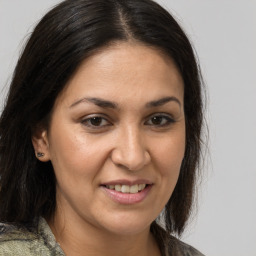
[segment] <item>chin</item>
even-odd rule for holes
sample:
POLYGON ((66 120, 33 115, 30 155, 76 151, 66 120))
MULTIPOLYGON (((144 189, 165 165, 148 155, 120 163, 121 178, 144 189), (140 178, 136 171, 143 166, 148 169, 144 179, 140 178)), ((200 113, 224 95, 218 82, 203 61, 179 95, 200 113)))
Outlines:
POLYGON ((119 225, 118 226, 114 226, 108 227, 108 231, 113 234, 120 236, 130 236, 138 234, 144 232, 144 231, 149 229, 151 223, 147 225, 142 226, 134 225, 124 225, 119 223, 119 225))
POLYGON ((134 235, 145 231, 149 229, 152 222, 153 222, 154 218, 153 219, 148 217, 143 216, 139 216, 134 214, 126 213, 128 214, 123 214, 119 216, 114 216, 110 219, 105 218, 104 223, 102 223, 102 225, 106 231, 113 233, 111 234, 120 235, 134 235))

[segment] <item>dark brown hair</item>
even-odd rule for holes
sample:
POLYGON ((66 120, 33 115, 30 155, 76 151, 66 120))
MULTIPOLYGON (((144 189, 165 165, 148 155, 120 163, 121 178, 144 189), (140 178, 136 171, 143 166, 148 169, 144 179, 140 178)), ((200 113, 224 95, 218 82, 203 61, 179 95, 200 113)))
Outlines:
POLYGON ((181 234, 190 214, 194 196, 196 176, 200 157, 203 114, 202 95, 202 85, 200 73, 193 49, 186 35, 172 16, 156 3, 150 0, 65 0, 44 16, 34 30, 17 64, 11 84, 8 96, 0 121, 0 221, 18 223, 26 223, 39 216, 51 217, 55 210, 55 178, 54 171, 50 162, 46 163, 41 162, 36 159, 31 140, 32 130, 40 123, 47 122, 56 99, 84 59, 113 42, 133 40, 146 45, 159 49, 176 63, 184 82, 184 104, 186 124, 186 149, 177 185, 165 208, 165 227, 168 233, 174 233, 181 234))

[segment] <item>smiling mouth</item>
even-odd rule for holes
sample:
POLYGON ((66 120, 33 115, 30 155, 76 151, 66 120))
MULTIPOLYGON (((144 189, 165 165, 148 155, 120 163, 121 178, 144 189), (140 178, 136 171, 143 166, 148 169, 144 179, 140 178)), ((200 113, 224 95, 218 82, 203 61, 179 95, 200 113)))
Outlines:
POLYGON ((109 183, 102 184, 101 186, 105 194, 108 196, 116 203, 124 205, 131 205, 143 202, 148 196, 154 184, 146 181, 138 181, 140 180, 133 182, 124 180, 121 180, 117 181, 113 181, 109 183))
POLYGON ((128 185, 124 185, 118 184, 116 185, 104 185, 104 187, 106 187, 108 189, 118 191, 116 192, 127 193, 134 194, 140 192, 145 189, 148 185, 149 184, 135 184, 130 186, 128 185))

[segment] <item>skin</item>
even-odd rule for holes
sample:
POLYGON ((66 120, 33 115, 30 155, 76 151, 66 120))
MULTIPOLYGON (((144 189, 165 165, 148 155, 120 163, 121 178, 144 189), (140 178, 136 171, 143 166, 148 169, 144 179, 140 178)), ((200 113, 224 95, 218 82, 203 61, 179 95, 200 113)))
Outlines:
POLYGON ((57 180, 56 188, 57 208, 53 217, 48 222, 57 240, 67 255, 160 255, 157 245, 149 230, 151 222, 156 219, 170 197, 176 185, 185 149, 185 122, 183 104, 184 91, 183 86, 183 81, 173 61, 154 48, 135 43, 122 42, 111 45, 85 60, 58 97, 53 108, 51 121, 48 129, 39 129, 32 139, 36 153, 42 151, 45 155, 39 160, 52 162, 57 180), (105 193, 101 184, 118 179, 124 179, 132 182, 138 179, 148 179, 152 184, 151 190, 141 202, 133 204, 121 204, 113 200, 105 193), (90 99, 95 98, 112 102, 114 106, 96 103, 90 99), (158 100, 169 97, 160 104, 158 100))

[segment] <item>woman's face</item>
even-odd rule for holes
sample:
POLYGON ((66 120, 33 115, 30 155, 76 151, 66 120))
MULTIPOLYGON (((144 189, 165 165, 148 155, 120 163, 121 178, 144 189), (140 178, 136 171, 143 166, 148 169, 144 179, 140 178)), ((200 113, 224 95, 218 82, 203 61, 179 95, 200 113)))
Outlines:
POLYGON ((56 175, 57 207, 66 220, 118 234, 135 234, 148 228, 164 207, 171 195, 177 182, 185 148, 185 124, 183 104, 183 81, 172 60, 152 48, 138 44, 121 43, 107 48, 87 59, 83 63, 56 100, 49 129, 42 132, 40 149, 46 154, 44 160, 51 160, 56 175))

